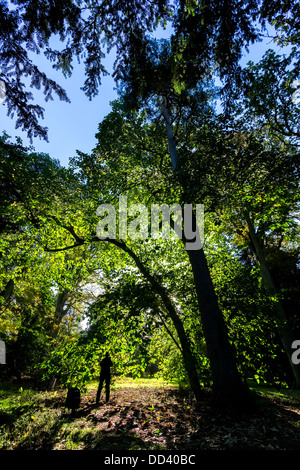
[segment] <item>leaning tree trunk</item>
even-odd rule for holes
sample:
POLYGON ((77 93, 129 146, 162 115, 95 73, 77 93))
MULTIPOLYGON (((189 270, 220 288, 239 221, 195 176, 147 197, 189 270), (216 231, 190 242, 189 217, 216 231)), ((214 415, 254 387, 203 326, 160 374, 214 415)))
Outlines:
POLYGON ((257 235, 249 214, 245 214, 245 218, 248 226, 249 232, 254 249, 255 257, 259 264, 260 272, 265 288, 267 294, 274 299, 274 311, 278 333, 284 349, 287 355, 292 371, 295 380, 296 388, 300 388, 300 364, 294 364, 291 359, 294 351, 292 345, 295 339, 281 302, 278 297, 278 291, 276 287, 266 261, 263 249, 257 235))
MULTIPOLYGON (((229 341, 228 333, 223 316, 220 310, 204 252, 202 248, 187 251, 192 269, 194 281, 205 339, 212 374, 214 395, 217 401, 226 402, 240 400, 244 400, 248 394, 248 388, 243 382, 238 371, 236 361, 234 348, 229 341)), ((166 101, 162 111, 165 122, 170 156, 174 172, 180 174, 180 164, 169 110, 166 101)), ((185 189, 185 184, 183 181, 183 189, 185 189)))
POLYGON ((10 279, 7 283, 4 288, 0 293, 0 297, 3 297, 4 301, 7 302, 11 296, 13 292, 14 288, 14 280, 12 279, 10 279))
POLYGON ((152 285, 163 302, 164 305, 168 312, 169 316, 172 321, 177 333, 180 342, 182 355, 185 368, 187 372, 191 388, 194 394, 197 401, 199 401, 201 397, 201 388, 197 371, 196 362, 195 358, 192 352, 189 339, 185 331, 184 326, 181 319, 177 313, 175 308, 169 297, 163 287, 157 283, 153 277, 152 279, 152 285))
POLYGON ((198 250, 188 251, 190 261, 193 273, 198 302, 211 370, 213 382, 213 391, 216 399, 221 402, 234 401, 238 399, 243 400, 247 392, 247 388, 241 378, 237 368, 234 348, 229 341, 228 333, 224 319, 220 310, 203 249, 198 250))
POLYGON ((191 388, 197 401, 199 401, 201 397, 201 388, 197 371, 196 361, 191 349, 189 339, 185 331, 184 326, 168 294, 165 289, 155 278, 140 259, 125 243, 114 240, 109 240, 114 244, 130 255, 145 278, 150 284, 154 291, 160 298, 170 317, 176 330, 180 342, 184 365, 187 372, 191 388))

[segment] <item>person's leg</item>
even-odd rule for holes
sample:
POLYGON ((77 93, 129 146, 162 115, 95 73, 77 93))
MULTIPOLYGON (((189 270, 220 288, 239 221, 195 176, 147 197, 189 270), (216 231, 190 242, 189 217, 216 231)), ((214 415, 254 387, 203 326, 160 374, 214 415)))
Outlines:
POLYGON ((106 380, 106 402, 110 401, 109 400, 110 392, 110 377, 107 377, 106 380))
POLYGON ((99 403, 102 389, 104 380, 103 379, 100 375, 100 379, 98 388, 96 397, 96 401, 97 405, 99 403))

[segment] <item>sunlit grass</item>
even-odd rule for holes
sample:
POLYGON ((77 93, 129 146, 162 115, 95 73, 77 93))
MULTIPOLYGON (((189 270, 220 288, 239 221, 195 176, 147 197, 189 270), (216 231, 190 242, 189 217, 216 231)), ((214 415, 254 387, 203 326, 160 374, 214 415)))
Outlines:
MULTIPOLYGON (((124 377, 120 378, 112 378, 112 388, 131 388, 148 387, 152 388, 173 387, 178 385, 175 382, 167 381, 161 378, 151 378, 153 377, 145 378, 129 378, 124 377)), ((98 388, 98 380, 94 380, 87 384, 87 389, 90 390, 98 388)))
MULTIPOLYGON (((110 424, 114 417, 119 419, 120 406, 115 404, 109 409, 105 407, 94 408, 88 400, 81 410, 73 416, 64 410, 65 390, 51 391, 36 391, 24 386, 24 388, 8 383, 0 383, 0 450, 27 449, 47 449, 64 450, 114 448, 119 445, 130 446, 134 445, 139 446, 144 445, 153 446, 157 445, 155 438, 156 431, 141 443, 137 434, 130 435, 124 444, 122 440, 125 434, 118 434, 111 441, 108 433, 113 430, 114 423, 110 424)), ((156 400, 148 401, 148 395, 155 394, 157 389, 172 387, 178 388, 177 384, 158 378, 120 378, 113 377, 112 390, 125 389, 135 389, 140 401, 138 406, 146 399, 144 406, 144 412, 151 415, 148 419, 155 419, 155 424, 162 408, 156 409, 156 400), (143 387, 149 387, 156 391, 143 390, 143 387)), ((250 388, 260 394, 284 405, 299 403, 300 391, 283 389, 279 390, 258 385, 251 381, 250 388)), ((98 381, 94 380, 87 385, 91 397, 98 386, 98 381)), ((132 416, 126 412, 122 418, 130 420, 132 416)))
POLYGON ((267 386, 257 384, 253 381, 249 381, 249 385, 250 389, 263 395, 267 397, 277 399, 283 401, 287 401, 290 403, 294 403, 299 405, 300 401, 300 390, 292 389, 284 389, 286 388, 278 389, 267 386))
MULTIPOLYGON (((104 422, 98 417, 93 425, 93 414, 90 420, 76 414, 72 417, 64 411, 65 390, 51 391, 35 391, 29 388, 8 383, 0 383, 0 449, 44 449, 73 450, 102 445, 100 437, 103 438, 107 424, 104 417, 104 422)), ((158 378, 117 378, 113 377, 111 390, 116 390, 124 388, 138 388, 149 387, 156 389, 173 386, 171 383, 158 378)), ((87 391, 82 393, 83 398, 86 393, 93 392, 98 386, 98 380, 93 380, 87 386, 87 391)))
POLYGON ((172 383, 160 378, 134 378, 136 379, 130 378, 117 378, 115 381, 115 385, 120 388, 125 388, 129 387, 131 388, 146 387, 157 388, 177 385, 174 383, 172 383))

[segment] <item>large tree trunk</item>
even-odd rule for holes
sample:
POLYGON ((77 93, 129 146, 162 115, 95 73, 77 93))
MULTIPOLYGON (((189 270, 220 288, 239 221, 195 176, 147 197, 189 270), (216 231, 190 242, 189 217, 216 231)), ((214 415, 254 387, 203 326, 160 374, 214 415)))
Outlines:
MULTIPOLYGON (((211 369, 213 381, 213 389, 214 395, 217 401, 225 402, 236 401, 237 399, 244 400, 248 394, 248 388, 243 382, 238 371, 236 361, 234 349, 230 343, 227 330, 223 316, 220 310, 212 281, 203 249, 203 248, 192 250, 187 250, 192 269, 202 323, 211 369)), ((181 171, 179 158, 177 153, 176 140, 173 133, 171 118, 166 99, 162 111, 165 122, 168 141, 169 151, 174 173, 180 176, 181 171)), ((186 189, 185 179, 181 177, 183 189, 186 189)), ((185 244, 187 240, 183 240, 185 244)))
POLYGON ((259 239, 255 231, 255 229, 248 213, 244 215, 247 223, 254 251, 255 257, 259 265, 261 275, 265 288, 267 294, 274 299, 274 313, 275 313, 277 329, 284 349, 287 355, 295 381, 296 388, 300 388, 300 364, 294 364, 291 359, 294 349, 292 349, 292 345, 295 339, 281 302, 278 297, 278 290, 274 282, 266 261, 263 248, 259 239))
POLYGON ((203 249, 188 251, 189 258, 192 268, 201 318, 211 370, 213 382, 213 390, 215 399, 219 402, 228 402, 240 400, 243 401, 248 393, 248 388, 243 382, 237 368, 234 348, 229 341, 228 333, 223 316, 220 310, 203 249))

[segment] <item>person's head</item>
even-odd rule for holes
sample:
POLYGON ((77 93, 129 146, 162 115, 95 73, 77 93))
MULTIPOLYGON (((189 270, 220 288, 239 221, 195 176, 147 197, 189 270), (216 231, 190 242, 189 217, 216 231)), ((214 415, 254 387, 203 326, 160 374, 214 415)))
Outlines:
POLYGON ((109 352, 106 352, 105 357, 109 357, 110 356, 109 352))

